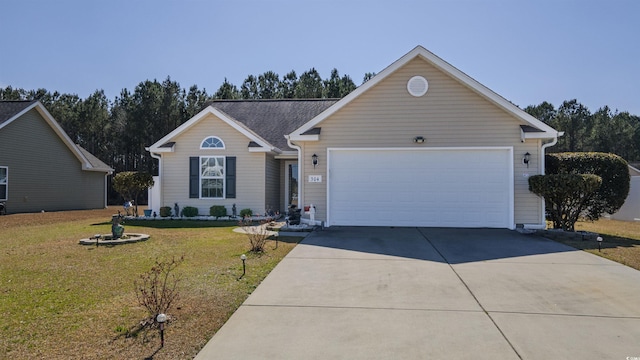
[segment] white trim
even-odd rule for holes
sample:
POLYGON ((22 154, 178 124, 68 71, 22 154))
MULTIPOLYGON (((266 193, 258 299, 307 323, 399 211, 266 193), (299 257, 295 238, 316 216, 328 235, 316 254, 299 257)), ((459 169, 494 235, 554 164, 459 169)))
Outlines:
POLYGON ((371 79, 299 128, 291 133, 292 139, 313 128, 377 84, 415 58, 419 57, 436 67, 489 101, 496 105, 525 123, 542 130, 543 138, 554 138, 558 136, 558 132, 541 121, 530 115, 507 100, 427 50, 423 46, 418 46, 393 63, 371 79))
MULTIPOLYGON (((179 126, 171 132, 150 146, 148 148, 150 152, 163 152, 160 147, 162 145, 170 141, 196 124, 205 117, 210 114, 213 115, 229 125, 252 141, 253 141, 263 148, 262 152, 268 152, 273 151, 277 153, 283 152, 279 149, 274 147, 254 132, 238 121, 210 105, 201 111, 186 122, 179 126)), ((258 151, 250 148, 250 152, 258 151)), ((260 148, 252 148, 256 149, 260 148)))
POLYGON ((320 137, 319 133, 314 135, 291 135, 291 140, 296 141, 319 141, 320 137))
POLYGON ((330 211, 331 175, 331 151, 438 151, 449 150, 453 151, 494 150, 507 150, 509 154, 508 171, 509 177, 508 181, 509 185, 509 206, 508 223, 511 230, 516 229, 515 220, 515 200, 514 169, 514 148, 511 146, 489 146, 487 147, 441 147, 419 148, 410 147, 394 148, 378 148, 374 147, 354 148, 347 148, 343 147, 335 148, 327 148, 327 179, 326 202, 326 226, 330 227, 332 223, 330 211))
POLYGON ((212 199, 216 199, 220 200, 222 199, 226 199, 226 159, 227 157, 223 155, 203 155, 199 157, 199 176, 198 174, 199 182, 198 184, 199 188, 199 199, 203 199, 205 200, 212 199), (202 174, 202 161, 203 157, 208 159, 213 158, 222 158, 222 167, 223 169, 221 177, 207 177, 203 179, 202 174), (222 197, 203 197, 202 192, 202 180, 217 180, 222 178, 222 197))
POLYGON ((4 168, 5 170, 6 168, 6 183, 4 183, 5 185, 5 196, 3 199, 0 194, 0 201, 6 201, 8 200, 9 190, 9 167, 7 166, 0 166, 0 169, 4 168))
POLYGON ((269 148, 259 147, 248 147, 248 151, 252 153, 268 153, 272 151, 273 150, 267 149, 269 148))
POLYGON ((216 136, 208 136, 200 142, 200 149, 203 150, 222 150, 226 149, 225 143, 224 142, 220 137, 216 136), (216 139, 223 145, 220 147, 203 147, 204 142, 209 139, 216 139))

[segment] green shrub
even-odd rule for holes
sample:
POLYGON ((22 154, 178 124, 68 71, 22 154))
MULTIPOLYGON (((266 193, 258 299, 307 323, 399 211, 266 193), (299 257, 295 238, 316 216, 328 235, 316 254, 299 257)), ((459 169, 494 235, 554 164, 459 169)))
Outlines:
POLYGON ((167 206, 165 206, 160 208, 160 216, 163 217, 170 217, 171 215, 171 207, 167 206))
POLYGON ((245 217, 251 217, 253 214, 252 210, 248 208, 245 208, 240 211, 239 215, 244 218, 245 217))
POLYGON ((607 153, 587 152, 589 153, 562 153, 548 154, 545 159, 545 169, 547 174, 591 174, 598 175, 602 180, 602 184, 598 190, 586 202, 586 207, 583 216, 590 220, 596 220, 605 213, 611 214, 617 211, 624 203, 628 194, 630 185, 630 176, 627 162, 618 155, 607 153))
POLYGON ((193 217, 198 216, 198 208, 190 206, 186 206, 182 209, 181 214, 182 216, 187 217, 193 217))
POLYGON ((227 210, 225 206, 219 205, 214 205, 210 207, 210 211, 209 212, 210 216, 215 216, 217 220, 217 218, 227 216, 227 210))
POLYGON ((587 208, 587 203, 594 193, 600 188, 602 181, 600 176, 589 174, 550 174, 546 175, 537 175, 529 177, 529 189, 534 193, 545 198, 547 211, 554 224, 554 228, 569 231, 574 231, 574 226, 580 216, 587 208))

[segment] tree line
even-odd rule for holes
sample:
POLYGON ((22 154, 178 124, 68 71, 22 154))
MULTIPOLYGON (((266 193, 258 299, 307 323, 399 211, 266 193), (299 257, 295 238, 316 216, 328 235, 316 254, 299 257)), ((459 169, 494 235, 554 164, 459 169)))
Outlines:
MULTIPOLYGON (((98 90, 84 99, 75 94, 52 92, 45 89, 27 90, 9 86, 0 89, 0 100, 40 100, 73 141, 93 154, 119 172, 124 171, 143 171, 156 174, 157 165, 145 149, 199 112, 210 101, 216 99, 271 99, 316 98, 342 98, 357 87, 349 75, 340 76, 338 69, 333 69, 329 78, 322 79, 316 68, 312 68, 298 76, 294 70, 281 77, 271 70, 259 75, 249 75, 239 87, 225 80, 213 95, 195 85, 186 89, 168 76, 164 81, 148 80, 141 82, 131 91, 125 88, 112 100, 108 99, 103 90, 98 90)), ((372 77, 374 73, 366 73, 363 82, 372 77)))
POLYGON ((550 102, 543 102, 538 105, 529 105, 523 110, 559 131, 564 131, 564 135, 558 139, 557 145, 549 148, 548 152, 597 152, 612 153, 620 156, 628 162, 640 161, 640 117, 625 111, 621 112, 617 110, 613 111, 606 105, 591 113, 587 107, 573 99, 564 102, 556 108, 550 102))
MULTIPOLYGON (((168 76, 164 81, 148 80, 141 82, 131 91, 125 88, 112 100, 108 99, 103 90, 98 90, 84 99, 75 94, 52 92, 45 89, 29 90, 10 87, 0 88, 0 100, 37 100, 41 101, 74 142, 86 149, 117 171, 144 171, 152 174, 157 173, 157 164, 145 149, 199 112, 210 101, 216 99, 282 99, 305 98, 342 98, 357 87, 349 75, 340 76, 338 69, 333 69, 329 77, 323 80, 317 70, 313 68, 298 76, 294 70, 281 77, 272 71, 257 75, 249 75, 239 87, 225 80, 212 95, 194 84, 186 90, 168 76)), ((563 102, 558 108, 547 102, 525 107, 525 111, 558 130, 565 132, 556 146, 550 148, 549 152, 582 151, 610 152, 619 155, 628 161, 640 161, 640 117, 624 112, 612 111, 607 105, 592 113, 575 99, 563 102)), ((373 77, 376 73, 366 73, 363 79, 363 83, 373 77)))

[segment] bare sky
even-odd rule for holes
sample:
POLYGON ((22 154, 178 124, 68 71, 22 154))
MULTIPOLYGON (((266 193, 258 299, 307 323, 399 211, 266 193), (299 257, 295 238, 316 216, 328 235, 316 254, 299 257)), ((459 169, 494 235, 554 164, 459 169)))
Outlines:
POLYGON ((378 72, 418 45, 423 46, 478 81, 521 107, 546 101, 558 106, 562 101, 576 98, 593 112, 603 105, 640 116, 640 0, 395 0, 387 1, 365 0, 174 0, 0 0, 0 86, 30 89, 44 88, 86 97, 97 89, 104 89, 111 101, 124 87, 132 91, 140 81, 157 79, 162 82, 168 75, 186 89, 193 84, 214 93, 225 78, 239 87, 246 76, 272 70, 282 76, 291 70, 301 73, 315 66, 323 78, 329 77, 332 67, 351 76, 358 86, 366 72, 378 72))

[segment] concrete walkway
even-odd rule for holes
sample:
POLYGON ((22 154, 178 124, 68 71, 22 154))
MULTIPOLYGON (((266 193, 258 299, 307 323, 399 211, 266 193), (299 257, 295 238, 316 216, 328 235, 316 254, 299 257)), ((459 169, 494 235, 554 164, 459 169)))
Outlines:
POLYGON ((311 234, 282 261, 202 350, 195 359, 557 359, 615 359, 640 358, 640 272, 630 268, 539 237, 523 235, 507 230, 479 229, 354 228, 334 227, 311 234))

